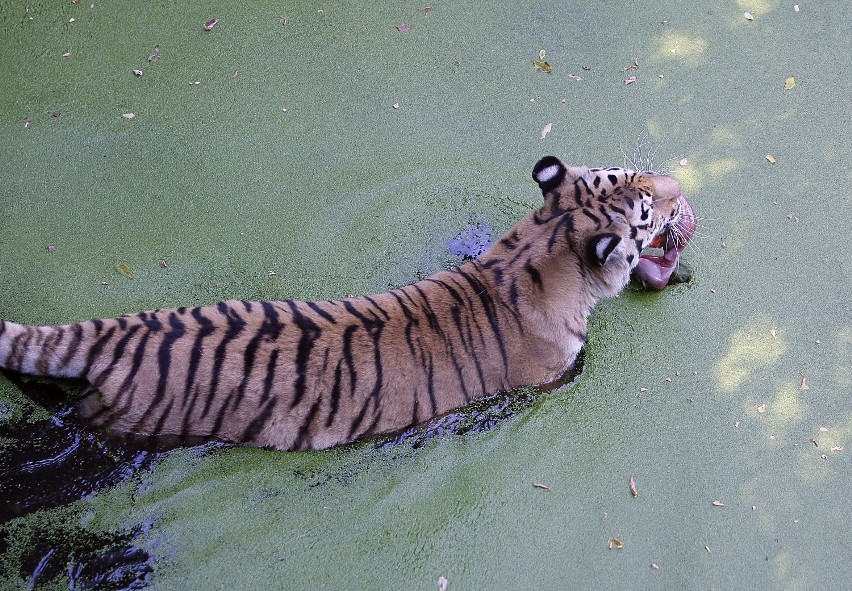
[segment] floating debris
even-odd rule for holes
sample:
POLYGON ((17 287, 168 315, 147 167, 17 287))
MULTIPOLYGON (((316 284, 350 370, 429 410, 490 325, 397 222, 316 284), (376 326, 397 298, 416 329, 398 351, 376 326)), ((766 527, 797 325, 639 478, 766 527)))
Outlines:
POLYGON ((774 165, 777 161, 775 157, 771 154, 766 154, 766 159, 769 163, 774 165))
POLYGON ((135 114, 131 112, 126 112, 128 113, 123 113, 121 116, 126 119, 130 120, 135 118, 135 114))
POLYGON ((623 72, 634 71, 638 69, 640 64, 638 58, 634 59, 633 63, 629 66, 620 70, 623 72))
POLYGON ((552 130, 552 123, 547 123, 541 131, 541 139, 545 139, 547 136, 552 130))
POLYGON ((753 21, 754 20, 754 16, 749 12, 747 11, 743 13, 743 17, 747 20, 749 21, 753 21))
POLYGON ((209 31, 213 29, 218 23, 218 19, 214 18, 213 18, 202 25, 205 31, 209 31))
POLYGON ((547 485, 540 483, 533 483, 533 487, 541 489, 546 491, 550 491, 550 487, 547 485))
POLYGON ((543 48, 539 53, 539 58, 533 61, 534 68, 538 71, 550 74, 552 73, 552 67, 549 62, 545 61, 546 52, 543 48))
POLYGON ((624 80, 624 84, 627 85, 633 84, 633 83, 637 82, 637 76, 633 75, 630 76, 624 80))
POLYGON ((619 550, 623 549, 624 544, 623 543, 620 539, 616 538, 611 538, 607 541, 609 549, 611 549, 615 548, 619 550))
POLYGON ((638 495, 638 490, 635 479, 633 475, 631 475, 629 479, 629 488, 631 493, 633 497, 637 497, 638 495))
POLYGON ((396 28, 401 32, 407 32, 411 30, 411 28, 409 25, 404 23, 396 24, 396 28))
POLYGON ((139 69, 133 69, 132 72, 135 76, 139 77, 143 75, 143 70, 139 69))
POLYGON ((711 502, 711 505, 715 507, 724 507, 725 505, 722 501, 716 500, 715 500, 711 502))
POLYGON ((785 90, 789 90, 793 89, 796 85, 796 81, 794 76, 790 76, 785 79, 784 88, 785 90))
POLYGON ((127 262, 120 262, 116 267, 117 272, 126 277, 132 279, 134 275, 134 272, 131 267, 127 262))

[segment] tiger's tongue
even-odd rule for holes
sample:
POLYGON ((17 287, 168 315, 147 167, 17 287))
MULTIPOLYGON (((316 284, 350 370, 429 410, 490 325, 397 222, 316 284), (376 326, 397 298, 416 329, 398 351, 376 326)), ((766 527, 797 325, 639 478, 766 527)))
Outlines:
POLYGON ((664 231, 658 238, 663 247, 663 255, 642 254, 634 272, 637 277, 647 286, 660 290, 666 287, 672 274, 677 266, 680 254, 694 233, 696 225, 696 220, 693 208, 686 198, 687 197, 680 195, 682 211, 681 219, 678 224, 677 236, 671 235, 669 230, 664 231))

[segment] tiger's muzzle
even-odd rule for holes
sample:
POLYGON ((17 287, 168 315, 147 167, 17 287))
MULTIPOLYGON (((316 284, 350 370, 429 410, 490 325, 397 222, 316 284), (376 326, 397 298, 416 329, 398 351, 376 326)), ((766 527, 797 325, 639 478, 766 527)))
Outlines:
POLYGON ((640 260, 635 270, 636 276, 647 286, 660 290, 666 287, 678 263, 680 255, 693 235, 697 225, 695 213, 690 203, 684 195, 680 195, 679 199, 680 207, 679 213, 674 221, 668 224, 652 242, 648 247, 662 253, 644 252, 640 255, 640 260))

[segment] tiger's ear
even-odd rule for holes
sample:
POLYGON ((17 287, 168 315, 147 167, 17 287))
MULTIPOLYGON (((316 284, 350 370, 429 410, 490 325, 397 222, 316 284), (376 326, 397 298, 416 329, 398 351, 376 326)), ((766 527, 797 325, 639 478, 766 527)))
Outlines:
POLYGON ((559 159, 553 156, 545 156, 538 161, 534 167, 532 173, 533 178, 539 186, 543 193, 547 193, 560 185, 565 178, 567 169, 564 163, 559 159))
POLYGON ((588 261, 604 266, 610 256, 622 241, 621 237, 613 233, 597 234, 589 238, 586 243, 586 255, 588 261))

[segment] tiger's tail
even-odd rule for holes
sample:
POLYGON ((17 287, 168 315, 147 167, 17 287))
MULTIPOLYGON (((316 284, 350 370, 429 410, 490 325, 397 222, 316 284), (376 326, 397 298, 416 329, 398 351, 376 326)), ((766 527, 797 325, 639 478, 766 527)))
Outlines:
POLYGON ((0 368, 32 375, 71 378, 84 377, 88 369, 86 359, 91 357, 91 351, 83 351, 81 345, 84 337, 97 331, 95 321, 59 326, 28 326, 0 319, 0 368))

